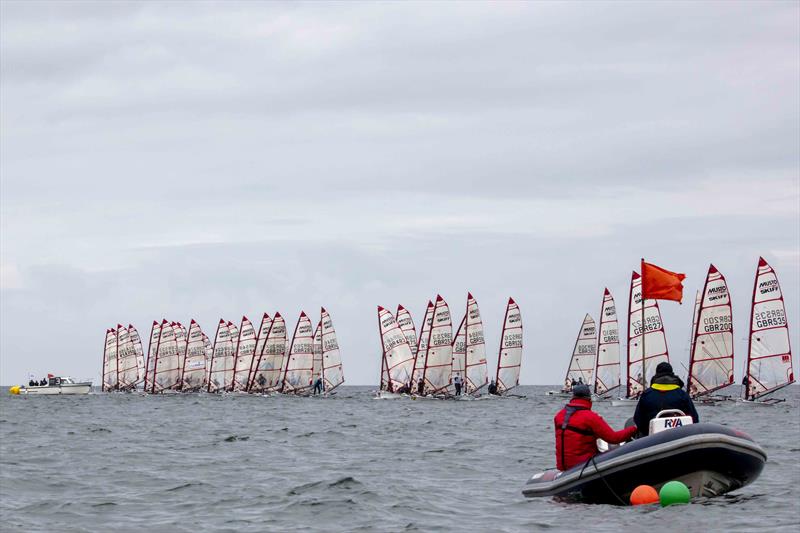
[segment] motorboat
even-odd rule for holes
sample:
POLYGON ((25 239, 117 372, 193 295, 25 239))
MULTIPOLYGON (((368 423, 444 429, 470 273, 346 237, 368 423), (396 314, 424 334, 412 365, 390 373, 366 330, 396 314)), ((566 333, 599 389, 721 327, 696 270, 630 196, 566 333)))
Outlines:
POLYGON ((24 386, 12 386, 9 390, 10 394, 23 395, 82 395, 87 394, 91 391, 92 381, 84 382, 79 382, 72 378, 67 376, 63 377, 48 375, 48 381, 46 385, 24 386))
POLYGON ((534 474, 521 491, 527 497, 555 497, 569 501, 592 503, 627 505, 632 491, 639 485, 650 485, 657 489, 669 481, 677 480, 686 484, 692 497, 713 497, 736 490, 754 481, 760 474, 767 459, 764 449, 743 432, 720 425, 709 423, 691 424, 691 416, 663 416, 653 420, 659 428, 651 429, 650 435, 600 453, 587 461, 563 472, 555 468, 534 474))

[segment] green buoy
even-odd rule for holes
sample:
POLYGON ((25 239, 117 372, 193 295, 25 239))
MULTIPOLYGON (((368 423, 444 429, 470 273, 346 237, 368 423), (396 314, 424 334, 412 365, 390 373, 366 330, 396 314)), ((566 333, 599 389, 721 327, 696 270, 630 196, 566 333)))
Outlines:
POLYGON ((659 493, 659 497, 661 506, 665 507, 676 504, 689 504, 691 497, 690 492, 687 486, 683 483, 679 481, 670 481, 662 486, 659 493))

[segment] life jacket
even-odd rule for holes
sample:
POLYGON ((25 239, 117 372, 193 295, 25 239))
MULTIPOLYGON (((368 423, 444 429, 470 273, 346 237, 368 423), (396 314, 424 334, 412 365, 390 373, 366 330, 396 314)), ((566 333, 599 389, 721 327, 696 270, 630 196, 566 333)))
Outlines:
MULTIPOLYGON (((565 442, 564 442, 566 431, 572 431, 587 436, 594 436, 591 431, 569 425, 569 420, 575 412, 585 410, 590 410, 590 408, 582 406, 570 405, 569 403, 565 405, 565 415, 560 427, 561 431, 560 436, 561 444, 560 448, 561 462, 562 466, 566 464, 565 455, 565 442)), ((556 424, 556 428, 558 429, 560 425, 556 424)))

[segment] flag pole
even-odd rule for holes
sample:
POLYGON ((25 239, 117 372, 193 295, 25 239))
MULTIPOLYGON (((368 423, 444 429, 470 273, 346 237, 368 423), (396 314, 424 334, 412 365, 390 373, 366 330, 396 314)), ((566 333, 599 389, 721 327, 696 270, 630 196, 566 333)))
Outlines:
POLYGON ((640 293, 641 301, 642 327, 642 366, 641 373, 643 382, 639 384, 642 386, 639 395, 643 394, 646 384, 646 374, 645 359, 646 355, 645 348, 646 326, 645 319, 645 309, 644 286, 644 258, 641 258, 640 271, 641 269, 641 289, 640 293))

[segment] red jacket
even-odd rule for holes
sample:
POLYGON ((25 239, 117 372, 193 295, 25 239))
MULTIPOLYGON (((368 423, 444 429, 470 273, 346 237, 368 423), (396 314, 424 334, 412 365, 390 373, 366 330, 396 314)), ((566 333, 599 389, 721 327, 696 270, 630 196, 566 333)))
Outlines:
POLYGON ((598 453, 595 439, 600 438, 611 444, 618 444, 631 438, 635 433, 637 428, 633 426, 615 432, 604 420, 601 416, 591 410, 592 404, 591 399, 573 398, 566 406, 578 408, 573 413, 568 422, 567 429, 562 431, 561 427, 566 413, 566 407, 557 413, 554 419, 556 448, 557 468, 562 471, 569 469, 584 462, 598 453), (562 448, 562 433, 563 435, 563 451, 562 448))

